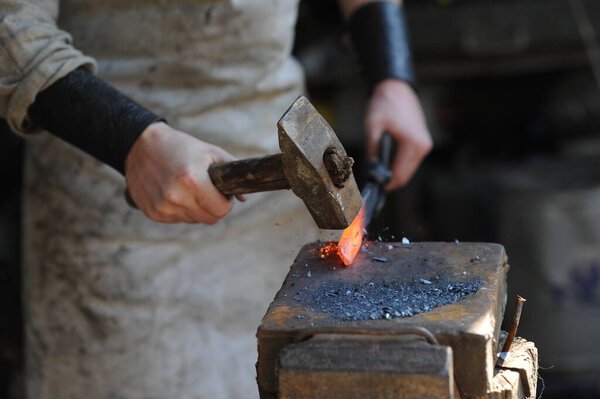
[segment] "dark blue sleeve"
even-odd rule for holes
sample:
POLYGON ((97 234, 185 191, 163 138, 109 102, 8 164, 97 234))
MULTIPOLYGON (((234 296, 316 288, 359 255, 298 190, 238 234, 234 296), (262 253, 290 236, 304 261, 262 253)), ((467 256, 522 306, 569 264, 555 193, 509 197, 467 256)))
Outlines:
POLYGON ((358 9, 349 17, 348 28, 355 53, 361 66, 370 91, 382 80, 393 78, 405 81, 414 87, 415 83, 410 47, 408 41, 404 12, 402 5, 386 1, 370 2, 358 9))
POLYGON ((85 69, 81 68, 71 72, 48 88, 38 94, 34 103, 29 109, 29 114, 33 122, 51 133, 109 165, 124 175, 124 166, 127 155, 136 140, 149 125, 162 119, 152 112, 133 101, 85 69))

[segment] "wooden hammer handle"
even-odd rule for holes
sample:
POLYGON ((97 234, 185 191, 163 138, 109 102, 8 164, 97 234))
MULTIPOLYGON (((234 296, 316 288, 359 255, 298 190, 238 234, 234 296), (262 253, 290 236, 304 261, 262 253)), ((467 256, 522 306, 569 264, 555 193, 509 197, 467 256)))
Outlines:
POLYGON ((208 170, 209 175, 213 183, 221 193, 227 196, 284 189, 290 189, 288 181, 284 174, 282 164, 282 153, 269 156, 239 160, 230 162, 211 165, 208 170))

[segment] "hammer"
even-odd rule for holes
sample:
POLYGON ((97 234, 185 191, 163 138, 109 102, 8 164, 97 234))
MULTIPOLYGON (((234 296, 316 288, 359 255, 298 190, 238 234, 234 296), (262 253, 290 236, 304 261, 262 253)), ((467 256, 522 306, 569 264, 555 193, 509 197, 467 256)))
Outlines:
POLYGON ((352 172, 353 159, 349 157, 331 127, 304 96, 299 96, 277 123, 279 144, 282 153, 256 158, 252 158, 211 165, 207 171, 214 185, 226 196, 284 189, 291 189, 305 204, 320 229, 344 229, 353 221, 362 204, 362 198, 352 172))

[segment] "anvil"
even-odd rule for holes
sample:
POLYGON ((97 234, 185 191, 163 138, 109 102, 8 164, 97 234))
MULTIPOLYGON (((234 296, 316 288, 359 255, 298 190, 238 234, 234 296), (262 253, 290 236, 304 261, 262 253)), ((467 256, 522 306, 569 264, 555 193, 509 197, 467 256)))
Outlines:
MULTIPOLYGON (((501 323, 506 303, 506 274, 509 268, 505 251, 501 245, 485 243, 418 243, 410 244, 373 242, 359 253, 352 267, 345 268, 337 258, 324 256, 319 250, 324 243, 316 242, 307 245, 300 251, 280 289, 262 321, 257 333, 259 354, 257 366, 257 379, 262 398, 325 397, 307 393, 297 396, 289 394, 290 386, 301 386, 306 392, 317 389, 312 378, 316 375, 329 375, 350 383, 334 388, 341 394, 358 379, 370 375, 372 385, 391 374, 390 370, 427 368, 439 374, 441 385, 436 387, 432 380, 421 380, 430 390, 451 388, 464 397, 485 397, 494 377, 501 323), (395 287, 403 284, 414 287, 434 285, 436 281, 450 281, 459 284, 478 282, 478 290, 456 302, 433 308, 425 307, 403 313, 401 308, 385 310, 384 317, 375 311, 373 318, 355 320, 352 314, 337 313, 326 307, 320 307, 319 299, 333 294, 326 290, 334 284, 369 287, 369 283, 395 287), (415 349, 427 354, 428 363, 413 362, 415 349), (425 338, 427 342, 411 340, 404 342, 411 335, 425 338), (369 361, 373 361, 367 374, 360 372, 369 361), (404 353, 400 359, 393 353, 404 353)), ((325 389, 333 389, 336 383, 332 382, 325 389)))

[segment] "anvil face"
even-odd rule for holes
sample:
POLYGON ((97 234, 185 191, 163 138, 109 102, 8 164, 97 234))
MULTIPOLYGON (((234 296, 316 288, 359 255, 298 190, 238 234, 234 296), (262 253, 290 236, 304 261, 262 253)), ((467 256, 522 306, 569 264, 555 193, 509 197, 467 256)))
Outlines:
POLYGON ((268 310, 257 333, 259 343, 258 382, 262 392, 277 392, 275 367, 280 351, 300 333, 315 329, 324 330, 335 334, 336 330, 360 329, 387 330, 392 331, 412 326, 426 327, 443 344, 453 348, 455 378, 460 390, 473 396, 484 395, 493 375, 497 342, 506 300, 506 274, 508 267, 505 251, 501 245, 482 243, 418 243, 407 245, 399 243, 371 243, 365 252, 359 253, 352 266, 345 268, 336 258, 322 258, 318 249, 325 244, 318 242, 307 245, 300 251, 281 288, 268 310), (449 301, 436 302, 438 297, 448 295, 449 301))

